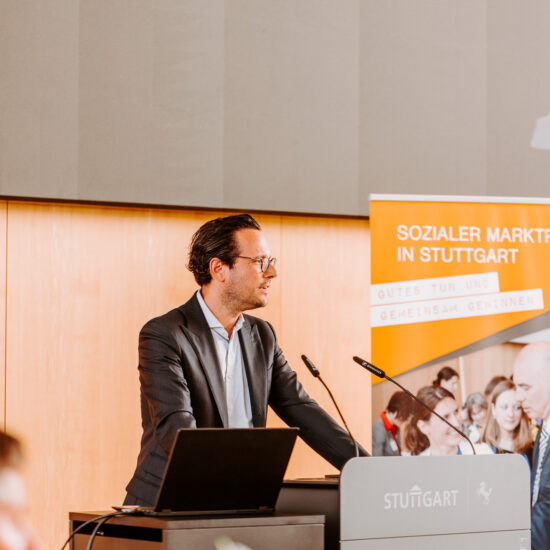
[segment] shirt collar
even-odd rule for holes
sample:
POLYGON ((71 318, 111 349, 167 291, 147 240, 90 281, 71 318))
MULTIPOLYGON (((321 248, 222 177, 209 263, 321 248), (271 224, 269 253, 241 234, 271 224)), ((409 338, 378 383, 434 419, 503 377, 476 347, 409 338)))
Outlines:
POLYGON ((385 411, 382 411, 381 415, 382 421, 386 430, 390 431, 397 444, 396 436, 398 429, 396 425, 391 423, 389 419, 388 419, 385 411))
MULTIPOLYGON (((219 330, 219 329, 223 330, 226 335, 227 333, 224 327, 211 311, 206 304, 199 289, 196 293, 197 299, 208 324, 209 328, 219 330)), ((234 332, 240 330, 244 322, 243 314, 240 314, 234 328, 234 332)))
POLYGON ((387 417, 385 411, 382 411, 382 413, 380 415, 383 423, 386 430, 391 431, 394 426, 387 417))

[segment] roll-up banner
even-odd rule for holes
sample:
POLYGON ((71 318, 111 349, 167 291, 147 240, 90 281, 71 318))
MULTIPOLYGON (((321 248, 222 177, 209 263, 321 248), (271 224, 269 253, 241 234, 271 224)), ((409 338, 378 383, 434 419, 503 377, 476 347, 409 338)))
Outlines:
POLYGON ((529 332, 550 326, 550 316, 544 314, 550 310, 550 200, 521 198, 370 195, 371 256, 371 311, 372 362, 393 376, 419 366, 467 353, 474 346, 483 347, 483 342, 499 343, 529 332))

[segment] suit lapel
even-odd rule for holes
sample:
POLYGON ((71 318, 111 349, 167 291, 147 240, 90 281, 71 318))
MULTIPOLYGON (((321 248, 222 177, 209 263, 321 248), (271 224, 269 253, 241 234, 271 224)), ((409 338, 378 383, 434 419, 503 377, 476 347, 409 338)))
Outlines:
MULTIPOLYGON (((550 449, 547 449, 546 455, 543 462, 540 481, 540 487, 539 494, 544 489, 548 488, 550 479, 550 449)), ((549 444, 550 446, 550 441, 549 444)))
POLYGON ((533 454, 533 461, 535 465, 538 461, 538 459, 540 444, 540 429, 539 429, 535 440, 533 454))
POLYGON ((532 458, 531 471, 532 473, 530 481, 531 489, 532 494, 535 475, 538 463, 539 450, 540 436, 540 428, 535 439, 532 458))
POLYGON ((246 316, 244 322, 239 332, 239 336, 248 383, 254 427, 264 427, 266 423, 267 405, 267 382, 266 378, 267 366, 261 352, 262 348, 256 326, 252 327, 246 316))
POLYGON ((229 427, 225 388, 212 334, 195 294, 187 303, 182 306, 187 322, 186 330, 188 339, 194 348, 201 367, 204 372, 206 377, 224 427, 229 427))

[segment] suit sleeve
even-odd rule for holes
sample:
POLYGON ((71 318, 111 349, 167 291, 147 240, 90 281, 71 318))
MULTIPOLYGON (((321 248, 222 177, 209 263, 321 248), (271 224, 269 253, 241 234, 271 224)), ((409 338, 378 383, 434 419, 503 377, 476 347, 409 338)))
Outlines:
MULTIPOLYGON (((355 456, 355 447, 348 433, 306 393, 298 379, 296 373, 291 369, 278 345, 274 339, 274 353, 272 367, 271 387, 268 402, 278 416, 288 425, 300 429, 300 437, 312 448, 336 468, 341 469, 347 460, 355 456)), ((359 445, 359 456, 369 456, 367 452, 359 445)), ((275 339, 273 328, 269 326, 275 339)))
POLYGON ((550 487, 541 487, 540 490, 539 498, 531 512, 531 548, 534 550, 550 548, 550 487))
POLYGON ((142 328, 139 338, 139 372, 142 395, 145 400, 148 414, 151 422, 154 438, 164 451, 169 454, 178 429, 183 428, 195 428, 196 424, 191 403, 190 392, 183 374, 181 354, 175 338, 164 324, 153 319, 142 328))
POLYGON ((378 422, 375 422, 372 426, 372 456, 384 456, 384 450, 386 439, 386 431, 385 427, 378 422))

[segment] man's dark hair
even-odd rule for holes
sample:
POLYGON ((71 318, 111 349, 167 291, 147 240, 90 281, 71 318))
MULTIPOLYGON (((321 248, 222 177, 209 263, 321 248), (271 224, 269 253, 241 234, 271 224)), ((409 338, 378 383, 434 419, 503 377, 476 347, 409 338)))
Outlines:
POLYGON ((207 222, 200 227, 193 236, 191 241, 187 268, 192 272, 197 283, 201 286, 209 283, 212 278, 209 271, 209 265, 212 258, 217 258, 231 267, 233 266, 234 260, 239 253, 235 238, 236 231, 243 229, 250 229, 261 230, 260 226, 254 218, 247 214, 240 214, 213 219, 207 222))

